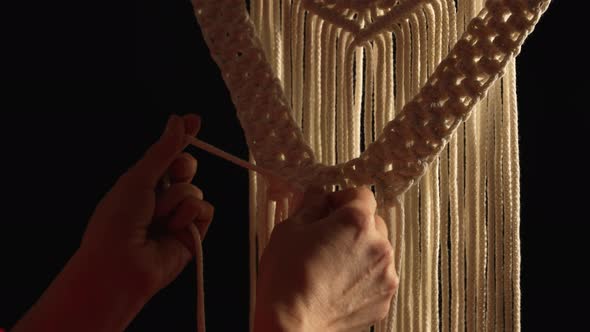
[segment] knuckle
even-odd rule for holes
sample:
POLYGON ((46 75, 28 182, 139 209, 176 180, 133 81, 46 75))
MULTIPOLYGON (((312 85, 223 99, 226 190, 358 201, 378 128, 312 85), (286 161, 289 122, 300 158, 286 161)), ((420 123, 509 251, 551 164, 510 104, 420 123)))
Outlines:
POLYGON ((371 222, 371 214, 365 208, 358 206, 352 205, 354 206, 347 206, 343 208, 343 210, 345 217, 349 221, 359 230, 363 230, 368 228, 371 222))
POLYGON ((373 244, 375 249, 380 256, 383 256, 383 258, 388 260, 388 262, 393 260, 393 248, 390 243, 386 239, 382 239, 377 241, 373 244))
POLYGON ((373 255, 374 255, 385 261, 386 264, 390 264, 388 263, 393 260, 393 251, 391 246, 387 240, 377 240, 370 245, 370 249, 373 255))
POLYGON ((367 200, 373 199, 374 198, 374 194, 373 193, 369 188, 365 186, 362 186, 355 189, 356 197, 360 199, 367 200))
POLYGON ((399 279, 392 264, 390 264, 386 270, 383 283, 383 288, 385 293, 389 296, 393 296, 397 290, 399 286, 399 279))
POLYGON ((201 208, 201 202, 193 197, 188 197, 190 198, 185 199, 183 203, 183 205, 187 206, 188 209, 199 211, 201 208))
POLYGON ((197 198, 202 200, 204 197, 204 195, 201 189, 193 185, 191 185, 191 188, 193 192, 197 198))
POLYGON ((207 221, 211 221, 212 220, 214 216, 215 210, 214 206, 210 203, 206 201, 200 201, 201 207, 203 209, 201 212, 201 217, 207 221))
POLYGON ((377 201, 375 201, 375 197, 372 191, 368 187, 364 186, 355 189, 355 199, 359 200, 365 203, 368 203, 373 204, 377 201))

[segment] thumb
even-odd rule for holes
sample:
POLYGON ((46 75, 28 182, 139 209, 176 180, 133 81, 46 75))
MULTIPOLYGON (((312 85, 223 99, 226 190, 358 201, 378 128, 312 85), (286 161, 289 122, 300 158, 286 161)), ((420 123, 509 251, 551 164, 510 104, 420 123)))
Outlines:
POLYGON ((160 139, 147 150, 142 159, 137 162, 126 174, 144 186, 146 185, 150 188, 155 189, 159 180, 165 173, 181 151, 186 147, 184 121, 178 115, 172 115, 169 119, 164 132, 160 139))
POLYGON ((293 217, 292 220, 302 223, 310 223, 326 217, 329 212, 329 206, 327 196, 323 189, 319 187, 310 187, 305 192, 297 211, 293 217))

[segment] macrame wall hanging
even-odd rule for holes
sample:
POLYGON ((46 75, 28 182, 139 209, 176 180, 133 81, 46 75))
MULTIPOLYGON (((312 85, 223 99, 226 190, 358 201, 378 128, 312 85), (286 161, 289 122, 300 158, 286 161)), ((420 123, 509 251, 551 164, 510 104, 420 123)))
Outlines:
MULTIPOLYGON (((193 0, 194 11, 205 39, 229 89, 250 148, 251 162, 305 188, 311 184, 324 186, 328 191, 368 184, 375 190, 380 214, 385 219, 395 251, 400 286, 387 318, 373 326, 374 331, 520 331, 519 162, 515 66, 514 59, 525 39, 549 4, 548 0, 254 0, 193 0)), ((251 327, 255 305, 256 267, 274 226, 292 213, 292 193, 275 180, 250 172, 250 233, 251 327)))

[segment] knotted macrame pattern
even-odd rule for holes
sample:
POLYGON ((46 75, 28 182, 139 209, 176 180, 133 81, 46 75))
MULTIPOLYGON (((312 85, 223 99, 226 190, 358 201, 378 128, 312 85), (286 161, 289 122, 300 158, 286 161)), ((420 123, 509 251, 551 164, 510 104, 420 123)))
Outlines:
MULTIPOLYGON (((251 161, 305 188, 313 184, 332 190, 365 185, 373 187, 396 253, 396 264, 401 284, 387 318, 374 326, 374 331, 520 331, 519 171, 515 57, 551 0, 250 0, 193 0, 194 11, 206 42, 230 92, 251 153, 251 161)), ((275 181, 250 172, 250 249, 251 321, 255 302, 256 265, 275 225, 288 217, 292 211, 293 195, 275 181)))

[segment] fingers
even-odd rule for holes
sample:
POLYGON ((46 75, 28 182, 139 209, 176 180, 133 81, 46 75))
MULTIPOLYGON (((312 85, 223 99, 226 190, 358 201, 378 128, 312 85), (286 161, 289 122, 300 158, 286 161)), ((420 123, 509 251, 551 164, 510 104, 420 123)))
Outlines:
POLYGON ((376 211, 377 205, 373 192, 366 186, 362 186, 362 187, 346 189, 344 190, 335 192, 328 195, 328 200, 332 208, 337 208, 355 200, 359 200, 369 208, 373 213, 376 211))
POLYGON ((293 218, 293 219, 303 223, 309 223, 323 218, 327 216, 329 212, 329 206, 326 195, 322 188, 316 187, 310 187, 304 194, 299 205, 298 211, 293 218))
POLYGON ((188 249, 191 254, 194 253, 194 239, 187 227, 190 223, 194 223, 197 228, 202 239, 204 239, 214 216, 214 207, 208 202, 189 197, 183 201, 179 207, 174 212, 174 214, 168 223, 167 229, 188 249))
POLYGON ((191 136, 196 136, 200 130, 201 126, 201 119, 199 115, 193 114, 190 114, 183 116, 183 118, 185 126, 185 134, 191 136))
POLYGON ((198 164, 197 160, 188 153, 184 152, 174 160, 172 164, 168 170, 168 174, 170 178, 171 183, 190 183, 194 177, 196 173, 198 164))
POLYGON ((165 131, 158 141, 151 146, 144 155, 142 159, 135 164, 125 175, 126 179, 131 179, 135 185, 140 185, 155 189, 159 180, 170 166, 177 156, 185 146, 185 125, 183 120, 176 115, 172 115, 167 123, 165 131))
POLYGON ((183 201, 189 197, 192 197, 199 200, 203 200, 203 194, 201 190, 197 187, 193 185, 186 183, 178 183, 173 185, 167 190, 161 194, 156 203, 156 206, 154 214, 155 217, 163 217, 170 216, 173 210, 177 208, 180 204, 183 201))
MULTIPOLYGON (((184 152, 173 161, 168 170, 168 174, 172 183, 187 182, 185 183, 191 182, 195 175, 196 174, 198 162, 193 156, 188 153, 184 152)), ((183 123, 184 121, 185 134, 191 136, 196 136, 200 130, 201 124, 201 117, 195 114, 190 114, 182 117, 183 123)))
POLYGON ((358 233, 363 233, 375 227, 375 213, 366 202, 359 200, 353 200, 336 209, 329 217, 325 219, 324 223, 337 223, 342 225, 346 225, 354 227, 358 233))
MULTIPOLYGON (((366 187, 354 188, 328 194, 327 198, 330 206, 334 211, 327 220, 327 222, 338 222, 349 225, 355 226, 359 232, 371 229, 374 227, 381 227, 385 225, 382 219, 378 222, 384 225, 376 226, 376 202, 372 191, 366 187)), ((381 232, 384 230, 380 228, 381 232)))
POLYGON ((184 230, 192 221, 198 228, 202 238, 203 238, 214 215, 214 207, 209 202, 197 199, 193 197, 189 197, 184 200, 174 212, 174 214, 168 224, 168 229, 172 231, 184 230))

